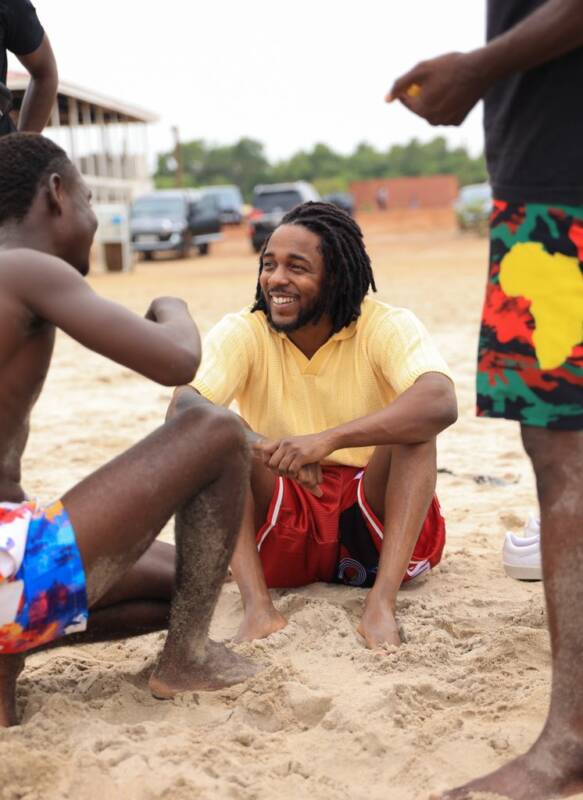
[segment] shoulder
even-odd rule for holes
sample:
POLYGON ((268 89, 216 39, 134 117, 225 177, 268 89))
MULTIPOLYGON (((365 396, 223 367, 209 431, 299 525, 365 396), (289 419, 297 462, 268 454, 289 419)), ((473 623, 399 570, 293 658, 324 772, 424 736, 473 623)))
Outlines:
POLYGON ((399 335, 407 336, 424 331, 424 327, 420 321, 413 312, 406 308, 394 306, 372 298, 365 298, 362 306, 361 317, 358 324, 361 334, 367 338, 382 335, 386 336, 399 335))
POLYGON ((41 45, 44 34, 44 30, 38 18, 34 5, 28 0, 12 0, 0 4, 0 16, 3 12, 6 35, 5 45, 9 50, 17 55, 26 55, 35 51, 41 45))
POLYGON ((211 329, 207 335, 208 338, 216 339, 236 337, 244 341, 259 341, 269 335, 269 329, 263 312, 256 312, 252 313, 247 307, 237 312, 230 313, 221 318, 211 329))
POLYGON ((15 289, 25 289, 27 294, 40 291, 57 290, 67 287, 86 285, 86 281, 75 268, 60 258, 37 250, 25 248, 0 251, 0 280, 4 286, 11 286, 15 289))
POLYGON ((69 264, 60 258, 30 248, 19 248, 0 251, 0 279, 4 286, 11 283, 15 286, 25 283, 31 283, 30 279, 34 276, 34 284, 46 286, 47 282, 54 281, 76 283, 83 280, 80 274, 69 264))

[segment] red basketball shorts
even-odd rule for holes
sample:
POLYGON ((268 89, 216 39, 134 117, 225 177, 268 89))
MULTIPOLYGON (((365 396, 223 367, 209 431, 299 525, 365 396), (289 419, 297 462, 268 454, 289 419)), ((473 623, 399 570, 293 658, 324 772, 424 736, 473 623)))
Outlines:
MULTIPOLYGON (((367 587, 372 586, 376 576, 383 537, 383 527, 364 497, 363 483, 364 469, 343 466, 330 466, 323 469, 322 497, 318 498, 289 478, 279 477, 276 482, 266 521, 256 534, 257 545, 268 587, 297 587, 320 581, 367 587)), ((445 524, 437 498, 433 497, 403 581, 408 581, 426 572, 439 563, 445 543, 445 524)))

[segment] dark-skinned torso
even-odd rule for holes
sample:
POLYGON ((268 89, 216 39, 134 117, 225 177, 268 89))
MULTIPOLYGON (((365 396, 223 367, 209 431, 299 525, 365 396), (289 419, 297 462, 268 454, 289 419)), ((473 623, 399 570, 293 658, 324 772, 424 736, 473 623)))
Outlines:
POLYGON ((30 414, 41 391, 49 368, 55 340, 55 329, 53 325, 37 318, 12 294, 10 286, 10 251, 0 252, 0 501, 20 502, 26 497, 21 485, 21 459, 28 438, 30 414))

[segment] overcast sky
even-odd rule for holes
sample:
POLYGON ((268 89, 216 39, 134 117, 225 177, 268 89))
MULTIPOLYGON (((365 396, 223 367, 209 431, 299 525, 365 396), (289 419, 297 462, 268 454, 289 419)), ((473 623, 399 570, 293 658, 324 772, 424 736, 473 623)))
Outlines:
POLYGON ((461 129, 432 128, 396 104, 388 106, 382 100, 393 79, 421 59, 450 50, 470 49, 483 42, 485 26, 484 0, 414 0, 375 2, 371 0, 292 0, 285 2, 262 0, 166 0, 154 3, 149 0, 35 0, 36 9, 53 45, 62 78, 127 102, 139 105, 160 114, 160 122, 151 128, 150 145, 153 151, 171 149, 170 126, 178 125, 182 140, 201 138, 217 143, 232 143, 244 135, 263 141, 270 159, 283 158, 320 141, 345 154, 364 140, 382 149, 415 136, 425 141, 440 133, 453 143, 467 145, 474 155, 482 149, 481 106, 474 110, 461 129))

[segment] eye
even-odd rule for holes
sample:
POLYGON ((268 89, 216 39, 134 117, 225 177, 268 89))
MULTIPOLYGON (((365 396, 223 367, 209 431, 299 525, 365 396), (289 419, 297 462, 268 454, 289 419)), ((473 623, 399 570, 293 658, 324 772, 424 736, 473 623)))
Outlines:
POLYGON ((289 268, 295 272, 305 272, 306 270, 305 266, 304 266, 300 264, 291 264, 289 268))
POLYGON ((263 261, 262 266, 262 271, 268 271, 274 268, 274 263, 271 261, 263 261))

